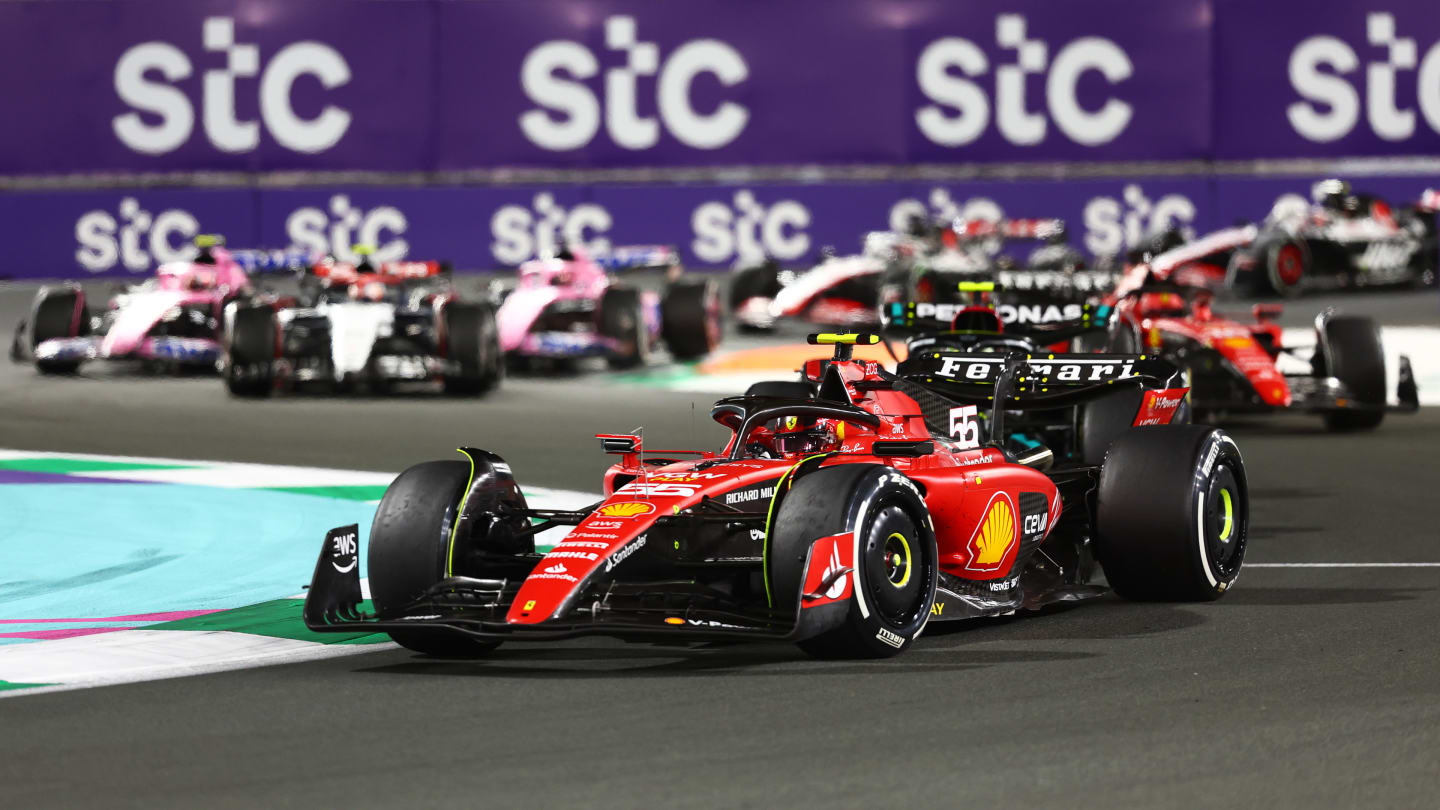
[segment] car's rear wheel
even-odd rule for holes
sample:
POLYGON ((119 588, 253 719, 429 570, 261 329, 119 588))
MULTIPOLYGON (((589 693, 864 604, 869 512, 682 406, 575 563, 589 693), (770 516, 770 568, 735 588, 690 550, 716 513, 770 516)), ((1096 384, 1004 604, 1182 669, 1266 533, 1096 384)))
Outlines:
MULTIPOLYGON (((83 334, 88 326, 88 316, 82 295, 78 289, 50 289, 42 292, 34 308, 31 329, 31 351, 41 343, 49 339, 73 337, 83 334)), ((81 364, 81 360, 44 360, 36 359, 36 367, 43 374, 73 374, 81 364)))
POLYGON ((1274 238, 1266 244, 1258 245, 1252 254, 1260 263, 1250 274, 1251 294, 1264 297, 1277 295, 1285 297, 1298 296, 1302 290, 1310 262, 1310 257, 1303 243, 1289 238, 1274 238))
POLYGON ((607 361, 612 368, 624 369, 642 366, 648 361, 650 350, 650 338, 644 316, 642 299, 638 290, 620 287, 611 287, 602 297, 599 309, 599 331, 601 335, 615 341, 616 347, 608 356, 607 361))
POLYGON ((277 328, 274 310, 266 306, 238 307, 234 312, 230 332, 225 377, 227 389, 234 396, 250 398, 268 397, 273 391, 277 328))
POLYGON ((1127 433, 1113 443, 1103 465, 1097 492, 1096 539, 1098 556, 1111 587, 1123 597, 1140 600, 1201 601, 1217 599, 1225 593, 1241 572, 1248 535, 1248 490, 1243 462, 1235 444, 1223 430, 1200 425, 1143 427, 1127 433))
POLYGON ((854 544, 854 570, 837 580, 837 595, 849 591, 848 601, 837 606, 844 613, 838 625, 799 642, 801 648, 814 656, 829 658, 873 658, 893 656, 907 648, 927 625, 937 588, 938 555, 922 499, 901 473, 879 465, 847 464, 803 474, 783 497, 767 540, 766 559, 768 581, 776 608, 789 611, 801 603, 806 569, 816 539, 855 531, 840 542, 854 544))
MULTIPOLYGON (((470 464, 458 461, 437 461, 419 464, 406 470, 389 485, 376 511, 369 538, 367 561, 371 598, 380 619, 391 618, 445 577, 452 528, 457 520, 461 498, 470 480, 470 464)), ((475 657, 498 647, 499 641, 483 641, 447 630, 418 628, 388 631, 394 641, 415 652, 440 657, 475 657)))
POLYGON ((474 396, 482 394, 496 387, 503 378, 505 366, 498 340, 498 332, 493 310, 487 305, 451 303, 445 307, 444 314, 447 337, 447 358, 456 365, 454 373, 444 376, 444 391, 452 395, 474 396))
POLYGON ((1369 407, 1362 409, 1337 409, 1324 412, 1323 416, 1327 429, 1334 431, 1348 431, 1372 429, 1383 423, 1387 393, 1383 347, 1378 324, 1366 316, 1332 315, 1317 326, 1317 349, 1312 361, 1313 374, 1322 377, 1331 376, 1338 379, 1356 401, 1369 407))
POLYGON ((670 287, 662 303, 662 335, 672 355, 682 361, 699 359, 710 353, 720 342, 723 329, 719 290, 715 283, 709 280, 696 282, 679 282, 670 287))

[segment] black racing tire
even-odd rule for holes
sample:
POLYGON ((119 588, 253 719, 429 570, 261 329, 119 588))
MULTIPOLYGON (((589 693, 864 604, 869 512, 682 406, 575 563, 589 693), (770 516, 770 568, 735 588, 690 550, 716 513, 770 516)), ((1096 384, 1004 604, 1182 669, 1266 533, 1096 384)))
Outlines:
POLYGON ((500 348, 494 311, 485 303, 450 303, 443 310, 447 340, 447 358, 459 366, 456 373, 446 375, 443 380, 444 392, 456 396, 476 396, 484 394, 499 385, 504 376, 505 364, 500 348))
POLYGON ((1083 403, 1077 410, 1077 454, 1084 465, 1098 466, 1103 462, 1110 447, 1115 440, 1131 429, 1143 399, 1143 391, 1135 388, 1122 389, 1083 403))
POLYGON ((1317 327, 1317 347, 1312 366, 1317 376, 1332 376, 1338 378, 1356 399, 1365 404, 1377 406, 1375 410, 1331 410, 1323 413, 1325 425, 1330 431, 1350 431, 1374 429, 1383 423, 1387 393, 1384 354, 1379 325, 1372 318, 1350 315, 1332 315, 1317 327))
POLYGON ((929 516, 917 489, 901 473, 880 465, 845 464, 802 475, 784 495, 767 539, 766 560, 768 582, 776 608, 791 612, 798 607, 812 545, 816 539, 856 529, 856 571, 849 577, 864 590, 858 594, 853 587, 841 624, 797 643, 806 653, 823 658, 877 658, 894 656, 910 646, 927 625, 937 590, 938 554, 929 516))
POLYGON ((237 307, 231 324, 228 345, 228 359, 225 365, 225 382, 230 395, 247 398, 261 398, 270 396, 274 388, 274 362, 276 350, 277 323, 274 310, 267 306, 237 307))
POLYGON ((767 396, 803 399, 812 399, 816 391, 811 383, 803 381, 760 381, 750 385, 744 394, 748 396, 767 396))
POLYGON ((600 334, 619 342, 619 349, 607 357, 608 364, 615 369, 628 369, 646 365, 650 352, 650 337, 644 315, 640 291, 623 287, 612 287, 605 292, 600 301, 598 317, 600 334))
POLYGON ((1095 531, 1097 554, 1112 589, 1126 599, 1162 601, 1210 601, 1227 593, 1241 571, 1248 537, 1248 489, 1244 467, 1237 445, 1223 430, 1201 425, 1151 426, 1128 432, 1113 443, 1103 465, 1097 491, 1095 531))
MULTIPOLYGON (((376 511, 369 538, 367 561, 371 598, 378 616, 383 620, 416 599, 445 576, 450 530, 458 513, 461 496, 470 479, 470 465, 461 461, 432 461, 410 467, 389 485, 376 511)), ((463 658, 480 656, 499 646, 499 641, 484 641, 445 630, 419 628, 388 631, 392 639, 407 649, 430 656, 463 658)))
MULTIPOLYGON (((31 354, 41 342, 52 339, 78 336, 88 331, 88 314, 81 291, 73 288, 42 290, 34 307, 31 322, 31 354)), ((62 375, 75 373, 81 364, 80 360, 37 360, 35 362, 37 370, 44 374, 62 375)))
POLYGON ((780 280, 781 269, 778 264, 767 262, 760 265, 740 269, 733 274, 729 289, 729 299, 732 310, 737 308, 751 298, 760 297, 773 299, 780 291, 783 285, 780 280))
POLYGON ((709 354, 719 343, 724 333, 719 288, 713 280, 677 282, 669 287, 661 304, 662 336, 672 355, 679 361, 697 360, 709 354))

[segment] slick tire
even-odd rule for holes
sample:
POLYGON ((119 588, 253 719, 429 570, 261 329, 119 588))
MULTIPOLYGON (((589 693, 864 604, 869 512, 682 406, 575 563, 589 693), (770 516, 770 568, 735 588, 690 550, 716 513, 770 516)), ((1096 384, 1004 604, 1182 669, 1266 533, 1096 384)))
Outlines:
POLYGON ((720 343, 723 330, 719 289, 713 280, 692 282, 680 282, 669 286, 661 307, 663 339, 675 359, 682 361, 697 360, 706 356, 720 343))
POLYGON ((909 647, 927 625, 937 589, 938 553, 928 515, 920 495, 902 474, 880 465, 846 464, 805 474, 784 494, 767 540, 766 557, 768 582, 776 608, 790 612, 802 605, 806 566, 815 540, 854 529, 855 571, 845 576, 849 598, 835 607, 844 614, 839 624, 798 643, 805 652, 820 658, 880 658, 896 655, 909 647))
POLYGON ((650 355, 649 334, 644 316, 642 300, 638 290, 621 287, 612 287, 606 291, 601 300, 599 310, 599 334, 617 341, 619 347, 606 358, 609 366, 615 369, 629 369, 645 365, 650 355))
MULTIPOLYGON (((1317 347, 1312 366, 1317 376, 1332 376, 1338 378, 1356 399, 1366 404, 1383 405, 1386 401, 1387 389, 1383 348, 1378 324, 1370 318, 1350 315, 1334 315, 1325 320, 1317 330, 1317 347)), ((1374 429, 1382 423, 1385 413, 1383 409, 1371 410, 1334 410, 1323 413, 1324 424, 1330 431, 1352 431, 1374 429)))
POLYGON ((1248 539, 1248 489, 1243 462, 1234 441, 1222 430, 1200 425, 1146 427, 1126 433, 1113 443, 1102 467, 1096 498, 1096 551, 1112 590, 1127 599, 1161 601, 1210 601, 1226 593, 1239 575, 1248 539))
POLYGON ((498 339, 498 331, 493 310, 487 304, 464 304, 457 303, 447 305, 444 310, 448 358, 458 366, 457 373, 445 376, 443 382, 445 393, 456 396, 478 396, 495 388, 503 378, 505 366, 498 339))
POLYGON ((1111 445, 1117 438, 1131 429, 1141 404, 1143 392, 1137 389, 1124 389, 1084 403, 1078 409, 1078 421, 1077 450, 1083 465, 1099 466, 1103 461, 1111 445))
MULTIPOLYGON (((461 461, 435 461, 412 466, 395 479, 387 489, 377 509, 369 537, 367 560, 371 596, 377 615, 383 620, 413 601, 445 576, 446 555, 449 549, 449 530, 456 516, 463 491, 470 479, 470 465, 461 461)), ((389 631, 392 640, 412 651, 438 657, 476 657, 496 648, 500 642, 482 641, 451 631, 417 628, 389 631)))
POLYGON ((230 395, 247 398, 261 398, 270 396, 274 387, 273 365, 276 351, 276 323, 274 310, 267 306, 239 307, 234 312, 228 348, 228 361, 225 365, 225 382, 230 395))
MULTIPOLYGON (((76 289, 51 289, 41 291, 34 308, 31 329, 31 353, 41 342, 56 338, 75 337, 87 331, 89 320, 82 294, 76 289)), ((75 373, 81 364, 81 360, 69 360, 61 361, 36 359, 36 368, 43 374, 65 375, 75 373)))

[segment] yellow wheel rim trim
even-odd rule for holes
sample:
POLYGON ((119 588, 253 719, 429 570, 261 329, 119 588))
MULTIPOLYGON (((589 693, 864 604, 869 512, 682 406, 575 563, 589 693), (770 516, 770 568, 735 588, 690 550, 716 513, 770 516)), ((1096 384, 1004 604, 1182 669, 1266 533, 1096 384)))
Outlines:
POLYGON ((1233 528, 1233 506, 1232 497, 1228 489, 1222 489, 1221 494, 1224 524, 1223 529, 1219 535, 1219 539, 1223 541, 1227 541, 1233 528))
POLYGON ((911 574, 911 553, 908 541, 903 534, 897 532, 890 535, 887 539, 887 547, 890 539, 898 539, 900 542, 904 551, 904 563, 905 561, 904 575, 900 581, 890 583, 897 588, 903 588, 909 581, 911 574))

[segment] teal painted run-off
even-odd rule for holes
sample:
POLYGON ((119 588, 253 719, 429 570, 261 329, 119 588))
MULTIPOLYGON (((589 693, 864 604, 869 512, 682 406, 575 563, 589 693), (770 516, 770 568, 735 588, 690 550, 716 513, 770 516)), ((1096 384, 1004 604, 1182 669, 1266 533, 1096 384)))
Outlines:
MULTIPOLYGON (((258 489, 237 489, 173 484, 85 483, 0 485, 0 560, 0 620, 24 620, 109 617, 168 611, 230 609, 297 594, 308 582, 328 528, 357 522, 366 535, 376 507, 358 500, 258 489)), ((36 629, 37 625, 0 625, 0 630, 36 629)))

